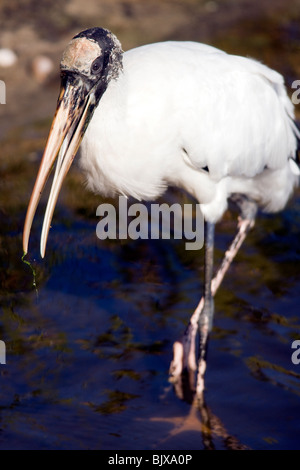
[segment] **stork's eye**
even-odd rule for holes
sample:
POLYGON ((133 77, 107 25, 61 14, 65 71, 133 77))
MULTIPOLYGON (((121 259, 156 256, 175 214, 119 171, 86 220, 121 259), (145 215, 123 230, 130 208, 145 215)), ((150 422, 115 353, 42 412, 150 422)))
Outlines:
POLYGON ((102 71, 103 65, 103 61, 102 57, 97 57, 92 64, 91 69, 91 73, 94 74, 98 74, 102 71))

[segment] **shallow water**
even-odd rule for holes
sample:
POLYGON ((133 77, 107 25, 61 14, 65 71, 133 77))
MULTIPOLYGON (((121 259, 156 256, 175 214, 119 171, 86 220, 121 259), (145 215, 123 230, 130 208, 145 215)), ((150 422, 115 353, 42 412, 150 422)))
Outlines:
MULTIPOLYGON (((188 318, 200 297, 203 271, 203 250, 187 253, 181 240, 107 241, 98 240, 95 233, 97 217, 84 215, 59 203, 50 235, 46 258, 42 262, 38 255, 38 240, 43 207, 39 210, 30 245, 30 258, 37 273, 37 293, 32 286, 32 274, 29 267, 21 262, 20 228, 24 216, 22 212, 9 220, 2 215, 5 232, 1 239, 2 276, 0 338, 5 341, 7 348, 7 365, 0 365, 1 382, 0 399, 0 449, 202 449, 206 448, 299 449, 300 365, 293 365, 291 342, 300 337, 299 312, 299 262, 300 199, 298 195, 281 215, 259 216, 255 230, 251 233, 216 298, 214 328, 210 343, 206 381, 206 404, 200 409, 177 397, 168 379, 168 369, 172 354, 172 344, 181 334, 188 318)), ((217 229, 216 265, 235 230, 235 215, 228 215, 217 229)))

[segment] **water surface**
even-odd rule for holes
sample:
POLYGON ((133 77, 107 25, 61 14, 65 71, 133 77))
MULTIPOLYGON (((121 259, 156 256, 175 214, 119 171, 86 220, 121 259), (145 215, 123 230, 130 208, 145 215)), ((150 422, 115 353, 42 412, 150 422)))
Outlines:
MULTIPOLYGON (((202 290, 203 250, 187 253, 181 240, 99 241, 95 233, 97 218, 66 207, 63 200, 58 206, 50 235, 46 258, 43 262, 38 255, 39 232, 43 211, 43 204, 34 225, 29 257, 37 273, 37 293, 32 285, 32 274, 28 266, 21 262, 21 242, 19 230, 23 221, 22 212, 11 217, 1 213, 4 230, 1 240, 1 321, 0 336, 7 344, 7 364, 0 366, 1 379, 0 402, 0 449, 201 449, 206 448, 294 449, 299 447, 300 366, 293 365, 291 343, 299 337, 299 195, 281 215, 259 216, 255 230, 251 233, 216 298, 214 329, 210 343, 206 388, 206 407, 201 410, 178 398, 168 380, 168 369, 172 354, 172 344, 182 333, 189 315, 198 302, 202 290)), ((229 215, 217 226, 216 263, 233 235, 235 228, 235 214, 229 215)), ((175 193, 165 196, 173 200, 175 193)))

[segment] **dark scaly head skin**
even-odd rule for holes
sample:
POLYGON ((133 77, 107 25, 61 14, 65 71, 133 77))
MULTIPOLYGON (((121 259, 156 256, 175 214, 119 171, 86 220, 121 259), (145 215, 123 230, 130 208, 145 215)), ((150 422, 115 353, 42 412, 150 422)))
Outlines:
POLYGON ((93 28, 84 31, 75 36, 68 45, 63 54, 60 66, 61 70, 62 81, 81 79, 85 85, 86 92, 90 92, 94 87, 96 103, 98 102, 112 79, 117 79, 122 70, 122 58, 123 54, 120 42, 110 31, 100 28, 93 28))
POLYGON ((110 31, 100 28, 91 28, 80 33, 73 38, 67 46, 63 54, 60 65, 61 71, 61 82, 62 88, 66 89, 67 83, 72 84, 80 91, 81 99, 85 98, 87 94, 93 92, 93 96, 91 96, 91 111, 93 111, 95 106, 98 104, 108 85, 112 79, 117 79, 123 68, 122 62, 123 52, 119 40, 110 31))

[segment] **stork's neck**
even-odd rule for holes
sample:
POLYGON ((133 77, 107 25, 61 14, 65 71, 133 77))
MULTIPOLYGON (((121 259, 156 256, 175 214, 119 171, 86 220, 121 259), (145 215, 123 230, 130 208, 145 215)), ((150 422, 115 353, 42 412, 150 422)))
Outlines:
POLYGON ((116 170, 117 161, 123 153, 126 154, 126 144, 130 139, 128 128, 126 94, 127 84, 126 77, 122 71, 119 77, 110 81, 104 93, 95 110, 82 142, 80 164, 87 177, 88 186, 95 192, 103 193, 107 195, 112 193, 118 188, 115 188, 114 177, 116 170), (122 141, 122 148, 119 146, 122 141))

